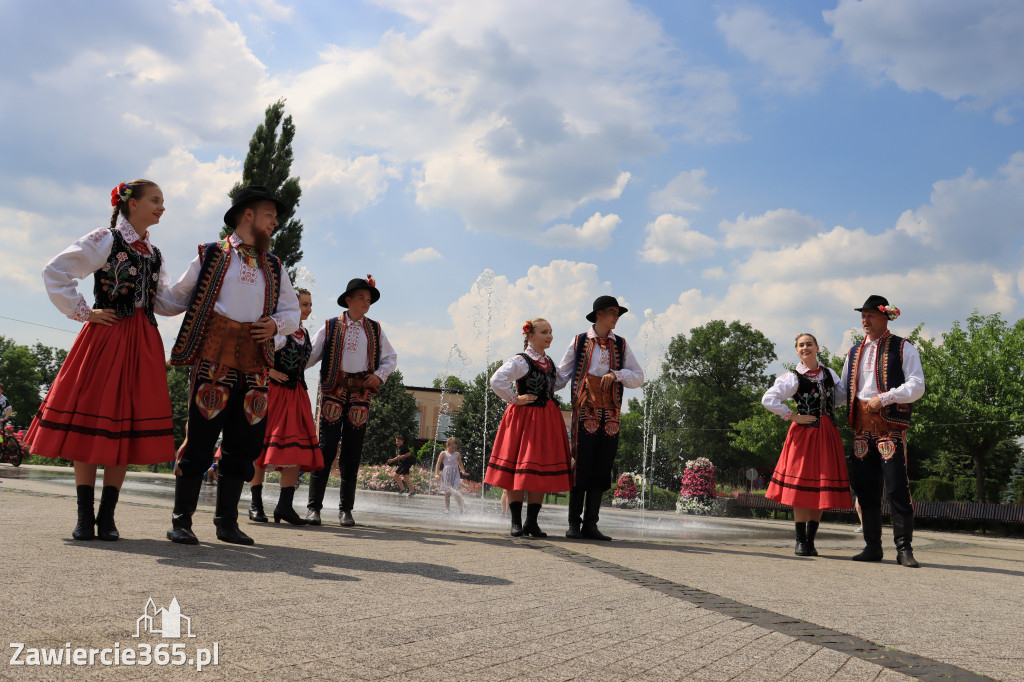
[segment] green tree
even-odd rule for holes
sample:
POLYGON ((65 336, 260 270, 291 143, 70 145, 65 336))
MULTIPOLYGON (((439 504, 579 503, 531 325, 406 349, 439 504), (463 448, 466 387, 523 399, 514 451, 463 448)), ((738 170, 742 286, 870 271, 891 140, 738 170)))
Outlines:
POLYGON ((440 377, 435 377, 432 383, 432 387, 436 389, 443 389, 447 391, 461 392, 469 388, 469 384, 454 375, 448 375, 444 377, 444 381, 443 385, 440 377))
POLYGON ((459 439, 459 448, 465 469, 474 480, 478 480, 485 457, 489 457, 493 444, 495 435, 507 405, 491 391, 488 378, 504 363, 500 360, 492 363, 485 372, 479 373, 463 392, 463 402, 459 413, 452 416, 448 434, 459 439), (484 439, 485 409, 485 395, 487 407, 486 428, 486 440, 484 439))
MULTIPOLYGON (((303 256, 301 241, 303 229, 301 221, 293 217, 301 196, 301 190, 298 177, 289 177, 293 159, 292 142, 296 131, 291 116, 284 116, 285 100, 281 99, 266 108, 265 121, 257 127, 250 141, 249 150, 243 168, 242 180, 233 187, 229 194, 232 199, 242 187, 249 185, 261 185, 266 187, 285 205, 285 210, 277 216, 279 224, 272 237, 271 251, 282 260, 291 280, 295 280, 297 266, 303 256)), ((222 237, 228 236, 232 230, 226 226, 222 232, 222 237)))
POLYGON ((40 376, 41 387, 44 392, 47 391, 54 381, 68 353, 66 349, 46 346, 38 342, 31 348, 31 352, 35 360, 40 376))
POLYGON ((36 365, 36 360, 29 347, 16 344, 13 340, 0 336, 0 383, 4 383, 4 392, 18 416, 14 419, 20 424, 28 424, 40 405, 42 377, 36 365))
POLYGON ((407 438, 416 433, 416 420, 417 408, 415 398, 406 391, 401 370, 395 369, 372 400, 363 452, 363 463, 368 464, 383 464, 395 453, 395 443, 394 438, 397 433, 405 434, 407 438))
POLYGON ((190 373, 190 367, 174 366, 167 365, 167 379, 171 403, 175 450, 181 445, 185 438, 186 427, 187 423, 190 393, 189 377, 190 373))

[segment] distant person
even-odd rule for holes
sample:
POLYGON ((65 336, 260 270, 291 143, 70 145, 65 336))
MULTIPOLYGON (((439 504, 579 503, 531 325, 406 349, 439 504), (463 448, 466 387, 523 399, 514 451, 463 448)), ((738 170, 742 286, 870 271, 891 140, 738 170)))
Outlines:
POLYGON ((561 410, 553 394, 568 382, 568 375, 559 380, 556 364, 546 353, 554 338, 551 324, 542 318, 533 318, 523 325, 524 351, 512 357, 494 372, 490 380, 492 391, 508 405, 496 435, 484 482, 506 490, 511 522, 511 535, 516 538, 525 534, 538 538, 548 536, 539 526, 538 518, 546 492, 566 492, 570 488, 571 462, 570 447, 561 410), (527 513, 525 525, 522 520, 523 495, 527 496, 527 513))
POLYGON ((465 508, 462 493, 462 481, 460 475, 467 476, 460 455, 457 451, 458 441, 455 437, 449 437, 446 442, 446 448, 439 457, 435 469, 435 476, 441 474, 441 490, 444 494, 445 506, 445 513, 450 513, 450 497, 454 494, 461 512, 465 512, 465 508))
POLYGON ((164 211, 164 198, 160 187, 150 180, 139 179, 117 185, 111 192, 112 213, 109 226, 92 231, 53 258, 43 269, 43 281, 52 303, 70 319, 84 323, 23 440, 32 454, 73 460, 79 518, 71 536, 77 540, 117 540, 120 536, 113 517, 129 464, 149 465, 174 459, 174 440, 164 350, 154 314, 175 315, 158 301, 169 283, 161 252, 150 242, 149 229, 159 223, 164 211), (98 465, 103 465, 103 487, 98 511, 94 512, 94 491, 98 465), (91 275, 94 279, 92 304, 77 289, 77 282, 91 275))
POLYGON ((283 520, 292 525, 306 525, 307 521, 294 512, 293 501, 300 472, 316 471, 322 468, 323 462, 304 374, 312 348, 310 337, 302 322, 308 318, 312 310, 311 292, 300 287, 296 292, 300 309, 300 321, 298 329, 288 336, 275 335, 274 367, 269 370, 268 417, 263 451, 254 463, 255 475, 250 482, 251 502, 249 513, 250 520, 263 523, 269 520, 263 508, 262 493, 266 469, 273 467, 281 472, 279 499, 273 513, 275 524, 283 520))
POLYGON ((415 491, 412 487, 409 478, 413 459, 413 455, 410 449, 405 443, 404 437, 400 434, 395 434, 395 440, 396 452, 395 456, 387 460, 387 465, 396 464, 396 469, 392 477, 399 489, 399 495, 407 492, 410 498, 415 495, 415 491))
POLYGON ((612 486, 612 469, 618 448, 621 406, 624 388, 638 388, 644 383, 644 373, 624 338, 613 333, 619 318, 629 310, 619 305, 615 297, 607 295, 597 298, 586 318, 593 326, 573 338, 558 368, 560 377, 570 376, 573 413, 571 432, 574 469, 569 501, 567 538, 584 538, 607 541, 612 539, 599 531, 598 524, 603 494, 612 486))
POLYGON ((796 539, 795 552, 796 556, 818 556, 814 541, 824 509, 847 509, 851 505, 849 481, 841 437, 835 423, 834 408, 845 400, 838 375, 829 368, 822 366, 818 359, 819 348, 815 337, 807 332, 797 335, 794 343, 800 361, 794 371, 781 374, 761 399, 764 407, 791 423, 779 461, 772 476, 765 496, 793 508, 796 539), (797 409, 796 414, 783 402, 794 398, 797 409))
POLYGON ((0 383, 0 420, 8 418, 14 409, 8 399, 4 394, 4 387, 2 383, 0 383))
POLYGON ((920 567, 912 552, 914 513, 907 472, 906 431, 911 422, 912 406, 925 392, 925 381, 919 353, 908 341, 891 333, 887 324, 899 317, 900 311, 880 295, 871 295, 859 309, 865 339, 849 351, 844 366, 840 391, 847 396, 850 424, 854 432, 854 449, 849 468, 853 489, 860 504, 865 548, 852 558, 856 561, 881 561, 884 555, 881 542, 882 522, 881 508, 883 481, 892 512, 893 531, 898 563, 911 568, 920 567))

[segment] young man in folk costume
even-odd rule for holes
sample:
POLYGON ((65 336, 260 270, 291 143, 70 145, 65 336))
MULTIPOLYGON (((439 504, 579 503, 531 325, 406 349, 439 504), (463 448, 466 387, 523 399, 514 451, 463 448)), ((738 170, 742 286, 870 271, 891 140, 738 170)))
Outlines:
POLYGON ((333 461, 338 457, 341 480, 340 489, 339 522, 343 526, 353 526, 355 522, 351 514, 372 396, 397 366, 397 354, 383 332, 380 323, 365 317, 371 305, 381 297, 371 275, 364 279, 356 278, 349 281, 346 291, 338 298, 338 305, 348 309, 341 316, 327 320, 313 340, 313 349, 306 367, 321 362, 318 402, 319 438, 324 468, 310 475, 306 520, 312 525, 320 525, 323 501, 333 461))
POLYGON ((600 296, 594 301, 593 311, 586 317, 593 325, 589 330, 574 337, 559 366, 560 379, 571 376, 572 408, 571 444, 574 467, 569 502, 569 528, 565 537, 612 540, 598 529, 599 512, 603 493, 611 487, 612 468, 617 451, 619 432, 619 419, 624 388, 638 388, 644 383, 644 373, 624 339, 612 332, 620 316, 629 311, 612 296, 600 296))
POLYGON ((889 305, 887 298, 872 294, 860 309, 865 337, 863 342, 851 348, 843 368, 841 390, 847 397, 850 424, 854 432, 854 453, 849 466, 851 483, 862 509, 865 549, 852 558, 856 561, 879 561, 883 558, 881 506, 883 480, 892 512, 894 540, 897 550, 897 562, 904 566, 916 568, 920 565, 914 558, 911 546, 914 522, 914 511, 909 488, 905 434, 911 420, 912 404, 925 393, 925 382, 919 352, 906 340, 892 334, 888 329, 888 323, 900 315, 899 309, 889 305))
POLYGON ((237 527, 237 508, 244 483, 254 478, 253 463, 262 450, 266 426, 268 371, 274 362, 273 335, 289 335, 299 327, 299 302, 280 260, 268 251, 271 236, 284 205, 263 186, 246 186, 237 192, 223 222, 235 230, 227 239, 198 246, 200 253, 183 276, 168 290, 167 299, 186 314, 171 354, 171 365, 191 366, 189 411, 185 442, 176 469, 175 499, 168 539, 179 544, 198 544, 198 539, 192 531, 192 520, 205 472, 211 466, 219 437, 223 434, 214 521, 218 540, 250 546, 254 541, 237 527))

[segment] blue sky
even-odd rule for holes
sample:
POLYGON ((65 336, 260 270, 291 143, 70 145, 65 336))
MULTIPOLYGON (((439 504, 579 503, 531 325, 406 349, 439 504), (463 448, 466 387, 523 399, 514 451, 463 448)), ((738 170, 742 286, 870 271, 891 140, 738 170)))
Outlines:
MULTIPOLYGON (((807 329, 833 350, 846 344, 859 319, 852 309, 872 293, 884 294, 904 311, 895 331, 905 333, 921 322, 935 336, 976 309, 1018 319, 1024 287, 1022 214, 1024 187, 1024 5, 1014 0, 903 0, 683 3, 380 0, 376 2, 237 0, 229 2, 155 2, 127 14, 121 2, 0 3, 0 128, 0 233, 5 265, 0 274, 3 311, 0 332, 21 342, 69 346, 75 329, 47 300, 39 274, 48 257, 108 219, 108 190, 119 181, 143 175, 162 185, 169 209, 152 237, 178 275, 201 242, 215 238, 252 133, 268 104, 283 96, 297 128, 293 171, 302 181, 305 265, 314 279, 314 313, 320 321, 338 311, 333 301, 351 277, 373 273, 384 296, 370 313, 386 326, 409 384, 426 384, 440 372, 455 342, 468 358, 462 377, 519 350, 521 321, 538 314, 552 321, 558 355, 599 294, 616 294, 631 310, 619 327, 651 370, 670 337, 714 318, 742 320, 765 332, 788 361, 794 334, 807 329), (489 329, 480 278, 492 276, 489 329), (44 40, 38 19, 48 15, 44 40)), ((160 323, 166 344, 176 331, 177 319, 160 323)))

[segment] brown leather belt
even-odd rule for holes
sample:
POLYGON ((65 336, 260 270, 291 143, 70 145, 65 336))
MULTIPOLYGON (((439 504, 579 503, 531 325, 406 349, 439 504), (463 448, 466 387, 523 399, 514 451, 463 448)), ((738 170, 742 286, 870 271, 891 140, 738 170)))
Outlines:
POLYGON ((868 403, 855 398, 853 405, 853 428, 855 432, 861 432, 866 431, 873 435, 882 435, 890 432, 904 429, 905 427, 885 421, 879 412, 870 412, 867 408, 868 403))
POLYGON ((252 323, 241 323, 213 312, 207 325, 198 357, 245 372, 257 372, 265 370, 267 366, 260 345, 251 335, 252 323))
POLYGON ((586 380, 586 384, 583 395, 583 401, 584 405, 601 409, 614 409, 614 404, 611 391, 611 386, 607 389, 603 389, 601 385, 602 377, 587 375, 586 380))

